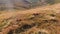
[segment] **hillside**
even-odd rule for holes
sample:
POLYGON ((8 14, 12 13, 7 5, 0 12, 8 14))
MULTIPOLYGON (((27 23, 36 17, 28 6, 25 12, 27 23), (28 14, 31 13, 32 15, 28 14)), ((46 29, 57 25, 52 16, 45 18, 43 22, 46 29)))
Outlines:
POLYGON ((40 7, 33 8, 28 10, 22 10, 24 11, 18 10, 5 11, 1 12, 0 17, 0 34, 60 34, 60 3, 52 5, 51 5, 40 7))

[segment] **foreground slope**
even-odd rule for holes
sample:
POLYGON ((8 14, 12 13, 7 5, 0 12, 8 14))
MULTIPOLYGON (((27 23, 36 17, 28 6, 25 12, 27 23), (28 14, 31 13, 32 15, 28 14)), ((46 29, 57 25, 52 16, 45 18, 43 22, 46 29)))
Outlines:
POLYGON ((23 11, 18 10, 14 11, 16 10, 10 12, 9 10, 9 12, 5 12, 4 14, 4 12, 0 14, 0 32, 1 30, 0 34, 36 34, 40 33, 53 34, 60 34, 60 4, 56 4, 54 5, 42 7, 36 7, 36 8, 23 11))

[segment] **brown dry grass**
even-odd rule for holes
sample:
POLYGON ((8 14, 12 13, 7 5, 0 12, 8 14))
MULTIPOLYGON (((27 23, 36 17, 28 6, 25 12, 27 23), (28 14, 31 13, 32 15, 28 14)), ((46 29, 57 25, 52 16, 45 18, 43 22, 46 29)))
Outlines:
MULTIPOLYGON (((14 30, 17 29, 18 27, 20 27, 20 26, 18 26, 18 24, 15 24, 16 23, 16 19, 20 20, 19 19, 22 19, 22 24, 20 24, 21 26, 25 24, 31 24, 33 21, 28 20, 27 21, 23 19, 28 19, 28 18, 31 18, 32 16, 28 16, 28 15, 32 15, 33 14, 39 13, 40 14, 41 13, 43 15, 45 14, 45 16, 44 16, 46 19, 50 20, 51 17, 46 14, 55 14, 56 16, 55 19, 58 20, 57 24, 55 26, 52 26, 52 27, 50 26, 49 27, 45 24, 44 23, 40 26, 38 28, 34 27, 30 29, 27 31, 28 33, 24 32, 25 34, 29 34, 30 31, 34 31, 35 30, 38 31, 38 29, 41 29, 42 27, 44 27, 44 26, 47 27, 48 30, 45 31, 48 31, 48 32, 51 31, 51 30, 48 29, 50 27, 55 29, 52 29, 52 30, 54 34, 60 34, 60 3, 59 4, 55 4, 56 5, 46 6, 46 7, 37 7, 38 8, 30 9, 30 10, 25 10, 25 11, 16 10, 16 11, 15 10, 10 12, 3 12, 0 14, 0 23, 4 23, 4 22, 1 22, 6 19, 11 19, 9 20, 9 26, 5 27, 2 29, 2 32, 0 32, 0 34, 7 34, 10 30, 14 30), (54 33, 54 31, 57 31, 57 33, 54 33), (12 22, 11 24, 10 22, 12 22), (30 22, 28 23, 28 22, 30 22), (33 30, 33 29, 35 29, 33 30), (47 16, 47 17, 46 16, 47 16), (54 30, 54 31, 53 30, 54 30)), ((38 18, 36 19, 39 23, 40 21, 37 20, 45 20, 42 17, 41 19, 38 18)), ((50 25, 47 23, 48 25, 50 25)), ((22 33, 22 34, 24 34, 22 33)), ((34 17, 34 16, 33 16, 34 17)), ((51 34, 51 33, 50 34, 51 34)))

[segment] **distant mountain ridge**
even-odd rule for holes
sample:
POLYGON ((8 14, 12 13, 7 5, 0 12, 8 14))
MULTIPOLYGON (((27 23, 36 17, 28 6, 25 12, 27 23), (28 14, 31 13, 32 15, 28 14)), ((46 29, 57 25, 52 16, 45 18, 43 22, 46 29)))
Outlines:
POLYGON ((55 3, 55 1, 59 2, 57 1, 59 0, 0 0, 0 10, 9 9, 13 9, 11 8, 16 9, 23 9, 21 8, 25 9, 29 9, 37 6, 46 6, 48 3, 50 5, 55 3), (6 7, 6 5, 7 5, 7 6, 6 7))

